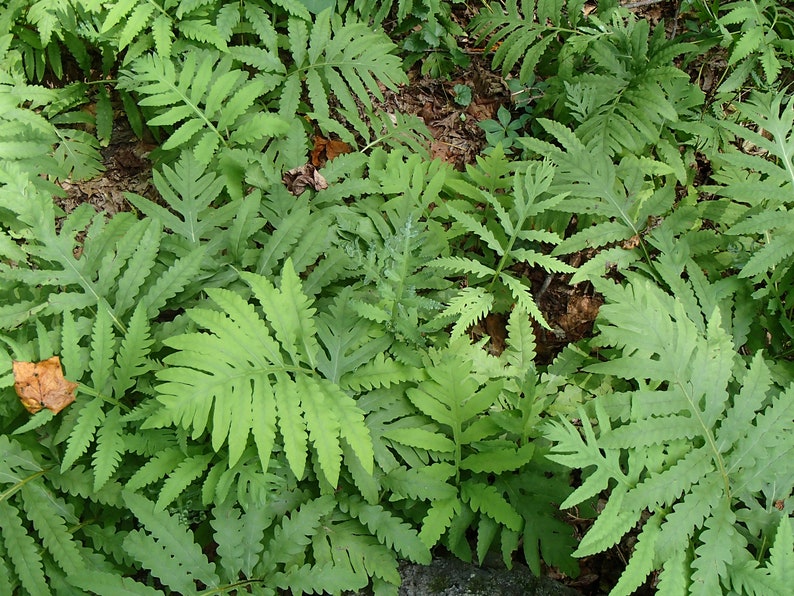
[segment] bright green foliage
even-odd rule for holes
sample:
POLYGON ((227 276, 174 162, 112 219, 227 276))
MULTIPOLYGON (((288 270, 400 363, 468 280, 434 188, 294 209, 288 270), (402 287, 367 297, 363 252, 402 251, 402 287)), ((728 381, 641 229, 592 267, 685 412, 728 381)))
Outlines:
MULTIPOLYGON (((470 28, 521 97, 522 114, 501 105, 497 122, 484 123, 490 145, 464 173, 430 157, 428 130, 416 116, 388 113, 392 93, 409 80, 404 67, 421 59, 421 72, 444 76, 469 59, 458 47, 463 6, 437 0, 391 2, 303 0, 9 0, 0 9, 0 594, 340 593, 365 589, 396 595, 402 559, 425 563, 443 549, 469 561, 499 555, 507 566, 524 562, 538 575, 547 564, 575 577, 582 556, 608 549, 639 527, 628 565, 612 592, 628 595, 656 572, 661 594, 784 594, 794 575, 792 512, 792 233, 792 103, 780 88, 791 56, 791 9, 769 0, 682 2, 681 38, 667 39, 671 24, 651 28, 611 0, 585 15, 583 0, 525 0, 483 7, 470 28), (122 108, 134 133, 154 142, 153 197, 126 193, 131 211, 111 215, 57 200, 63 180, 76 183, 99 174, 122 108), (565 287, 606 299, 592 337, 564 348, 549 365, 538 364, 536 337, 550 303, 565 287), (47 408, 29 417, 14 391, 13 360, 36 362, 57 354, 77 399, 57 415, 47 408), (732 72, 712 98, 688 80, 689 60, 722 42, 732 72), (352 151, 313 169, 307 155, 315 135, 347 141, 352 151), (558 509, 574 505, 597 520, 580 541, 558 509), (772 88, 736 99, 726 93, 749 82, 772 88), (498 321, 492 335, 472 344, 484 321, 498 321)), ((478 81, 468 79, 474 107, 481 105, 478 81)))
POLYGON ((728 64, 735 69, 721 86, 720 91, 728 93, 733 92, 746 83, 748 78, 759 79, 767 86, 773 86, 779 79, 784 69, 791 68, 794 51, 791 34, 794 23, 794 11, 783 3, 772 0, 749 0, 730 2, 719 7, 719 13, 724 13, 715 21, 723 38, 722 45, 730 49, 728 64))
POLYGON ((718 285, 690 286, 704 304, 717 304, 715 310, 688 309, 684 304, 640 276, 631 276, 628 285, 621 287, 605 281, 598 285, 609 302, 601 309, 598 345, 616 348, 610 360, 588 366, 586 371, 627 381, 625 385, 615 380, 613 385, 627 388, 597 397, 588 411, 581 411, 582 434, 567 421, 549 423, 547 436, 555 442, 550 459, 566 465, 594 469, 561 506, 569 507, 583 502, 609 487, 612 493, 607 505, 575 552, 581 557, 609 548, 638 523, 646 509, 653 515, 644 522, 635 553, 612 594, 631 594, 652 570, 661 570, 659 590, 672 594, 710 594, 723 592, 738 581, 752 587, 749 593, 782 593, 787 588, 777 584, 769 567, 758 566, 753 551, 761 558, 783 525, 789 526, 788 510, 778 511, 773 505, 791 493, 793 473, 791 440, 794 387, 781 388, 774 383, 767 363, 759 352, 749 363, 735 354, 731 341, 730 298, 720 300, 718 285))
POLYGON ((267 471, 277 428, 283 440, 283 449, 291 470, 299 480, 304 476, 309 441, 321 475, 329 486, 337 486, 342 457, 340 439, 344 439, 364 469, 372 469, 372 445, 363 418, 354 401, 335 384, 313 374, 319 348, 311 303, 301 292, 300 281, 288 259, 282 272, 280 289, 275 288, 266 278, 252 274, 243 275, 264 312, 263 321, 252 305, 233 292, 219 289, 208 290, 208 294, 223 312, 200 308, 189 311, 187 316, 212 334, 192 333, 168 339, 166 344, 180 351, 165 359, 169 367, 158 374, 164 383, 157 387, 166 410, 162 417, 191 430, 194 439, 209 429, 213 449, 218 450, 228 442, 230 467, 243 455, 250 434, 257 447, 263 470, 267 471))
POLYGON ((231 68, 232 60, 229 56, 219 61, 218 52, 193 50, 186 53, 177 70, 171 58, 163 59, 156 53, 141 58, 132 65, 133 71, 126 73, 121 83, 122 87, 146 97, 140 100, 141 106, 169 106, 164 110, 158 110, 158 115, 148 120, 149 126, 175 126, 162 148, 166 150, 188 146, 193 148, 196 160, 207 165, 220 146, 232 148, 239 144, 247 145, 255 141, 285 134, 289 129, 289 123, 277 115, 250 110, 255 101, 277 83, 277 76, 262 74, 250 79, 245 71, 231 68))
MULTIPOLYGON (((455 181, 449 188, 474 203, 484 203, 487 207, 483 214, 474 214, 473 204, 462 201, 448 200, 444 208, 454 223, 449 234, 454 237, 465 234, 475 237, 481 244, 482 258, 442 257, 432 263, 433 267, 470 276, 467 286, 452 299, 440 317, 456 321, 452 337, 461 335, 475 322, 490 312, 505 312, 512 302, 543 325, 548 326, 533 299, 529 287, 508 270, 517 263, 525 263, 529 266, 539 266, 549 272, 573 272, 571 268, 564 263, 546 255, 536 248, 542 242, 557 244, 561 240, 558 236, 544 230, 531 229, 534 219, 543 212, 553 208, 566 197, 562 193, 542 198, 550 189, 555 170, 549 162, 529 166, 526 171, 515 173, 511 193, 493 194, 467 181, 455 181), (476 284, 477 279, 484 279, 484 287, 476 284)), ((483 177, 493 177, 498 167, 499 154, 481 162, 483 170, 479 175, 483 177)), ((477 175, 472 175, 473 181, 476 185, 477 175)))
POLYGON ((766 299, 767 309, 762 314, 764 326, 774 337, 774 347, 778 350, 790 349, 794 334, 794 296, 788 291, 794 276, 794 249, 791 239, 794 234, 794 109, 794 103, 783 93, 754 96, 737 106, 743 117, 755 123, 765 131, 767 136, 735 123, 726 123, 725 127, 746 143, 757 147, 757 155, 730 150, 714 161, 719 165, 714 177, 721 185, 712 189, 725 198, 718 203, 725 213, 722 219, 730 244, 727 252, 734 260, 733 265, 742 268, 738 277, 751 279, 755 288, 754 299, 766 299))
POLYGON ((584 74, 561 73, 551 86, 563 85, 565 110, 575 123, 577 134, 582 142, 594 151, 621 155, 627 152, 636 155, 642 154, 646 146, 658 144, 664 123, 677 121, 680 113, 687 107, 688 94, 681 91, 681 81, 688 81, 687 74, 672 65, 673 59, 683 53, 692 51, 693 47, 667 40, 663 26, 657 26, 652 35, 645 19, 624 21, 615 15, 609 24, 593 19, 593 25, 605 33, 589 39, 582 59, 590 66, 584 74))

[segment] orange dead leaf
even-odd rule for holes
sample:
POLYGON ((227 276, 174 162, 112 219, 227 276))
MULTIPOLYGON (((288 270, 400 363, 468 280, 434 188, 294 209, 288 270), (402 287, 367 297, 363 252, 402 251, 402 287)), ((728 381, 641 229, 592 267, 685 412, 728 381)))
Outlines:
POLYGON ((59 357, 54 356, 38 363, 13 361, 13 371, 15 382, 15 389, 24 407, 31 413, 37 413, 42 407, 46 407, 56 414, 58 413, 75 400, 74 391, 79 385, 64 378, 59 357))
POLYGON ((326 161, 332 160, 341 154, 350 153, 351 149, 349 145, 342 141, 324 138, 320 136, 315 136, 315 140, 314 147, 311 153, 311 164, 317 167, 322 167, 326 161))

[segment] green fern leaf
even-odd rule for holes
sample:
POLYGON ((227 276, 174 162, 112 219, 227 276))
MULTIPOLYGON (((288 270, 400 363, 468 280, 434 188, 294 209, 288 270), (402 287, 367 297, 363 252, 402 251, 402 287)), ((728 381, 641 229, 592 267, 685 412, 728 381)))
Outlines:
POLYGON ((120 0, 114 4, 107 14, 104 22, 100 31, 102 33, 106 33, 125 18, 130 11, 132 11, 137 3, 137 0, 120 0))
POLYGON ((463 257, 441 257, 431 262, 430 266, 444 269, 451 272, 468 273, 480 277, 486 278, 496 276, 496 271, 489 267, 477 261, 463 257))
POLYGON ((513 309, 509 316, 507 326, 509 341, 502 355, 503 360, 517 371, 523 372, 532 369, 536 353, 536 342, 533 328, 529 320, 529 314, 519 309, 513 309))
POLYGON ((774 543, 771 548, 768 566, 769 574, 783 586, 788 586, 792 584, 788 583, 794 579, 794 532, 792 528, 791 520, 784 516, 782 516, 776 534, 774 543))
POLYGON ((457 495, 456 488, 447 481, 455 472, 454 466, 445 462, 441 462, 420 468, 411 468, 399 467, 390 471, 386 477, 382 479, 383 486, 389 490, 396 498, 402 498, 409 497, 413 499, 424 500, 432 502, 439 500, 449 500, 457 495))
POLYGON ((283 8, 291 15, 307 21, 311 21, 311 16, 305 5, 303 3, 296 0, 274 0, 274 4, 283 8))
POLYGON ((418 371, 386 357, 383 353, 378 353, 372 360, 341 378, 340 388, 357 391, 374 389, 380 387, 384 388, 407 381, 418 380, 418 371))
POLYGON ((171 298, 175 296, 187 286, 189 282, 193 281, 201 269, 201 265, 206 253, 206 247, 200 247, 178 259, 163 272, 157 280, 139 300, 145 309, 147 318, 151 319, 155 317, 171 298))
POLYGON ((618 543, 622 536, 626 534, 630 529, 636 525, 642 511, 622 508, 626 493, 625 487, 619 487, 613 490, 605 507, 590 530, 582 540, 574 553, 574 556, 581 557, 602 551, 618 543))
POLYGON ((736 531, 734 526, 735 516, 725 500, 721 500, 712 511, 712 516, 705 521, 706 530, 701 533, 699 538, 702 544, 696 549, 696 556, 692 564, 693 569, 690 593, 703 595, 723 592, 721 578, 728 579, 728 568, 733 561, 733 549, 743 549, 745 541, 736 531))
POLYGON ((369 505, 354 497, 349 497, 340 504, 343 509, 349 511, 350 515, 360 520, 382 543, 398 552, 407 559, 422 564, 430 564, 431 556, 429 549, 420 539, 415 530, 408 524, 378 505, 369 505))
POLYGON ((22 586, 31 594, 39 594, 46 595, 50 594, 49 586, 43 570, 40 551, 33 538, 22 525, 18 510, 5 499, 0 501, 0 526, 4 547, 13 565, 14 571, 22 586))
POLYGON ((480 452, 469 455, 461 460, 460 469, 470 470, 474 472, 482 472, 498 474, 517 469, 525 465, 531 461, 534 451, 534 444, 527 444, 517 448, 487 448, 488 442, 481 442, 479 446, 485 448, 480 452))
POLYGON ((115 339, 109 313, 105 310, 98 310, 92 331, 90 366, 92 372, 91 378, 94 389, 98 392, 105 394, 113 366, 113 356, 115 352, 115 339))
POLYGON ((178 21, 175 28, 186 38, 211 45, 221 51, 225 51, 227 48, 226 43, 216 27, 207 19, 195 18, 178 21))
POLYGON ((291 469, 297 478, 302 478, 304 473, 308 439, 305 422, 300 409, 300 395, 294 381, 282 375, 277 375, 275 389, 276 407, 279 423, 279 428, 284 438, 284 452, 291 469))
POLYGON ((4 548, 0 542, 0 590, 4 593, 12 594, 15 586, 12 585, 12 581, 16 582, 12 573, 8 566, 7 560, 8 562, 7 554, 4 548))
POLYGON ((457 498, 449 498, 441 500, 437 500, 433 502, 429 510, 422 523, 422 529, 419 535, 420 538, 427 548, 431 548, 436 545, 451 524, 454 517, 460 512, 461 504, 457 498))
POLYGON ((259 562, 264 545, 262 543, 264 532, 270 522, 267 512, 259 508, 253 508, 243 513, 229 501, 213 508, 213 516, 210 522, 214 530, 213 537, 217 545, 217 551, 220 556, 220 563, 227 572, 229 577, 235 577, 241 571, 245 577, 251 577, 255 566, 259 562))
POLYGON ((154 12, 155 8, 152 4, 138 4, 125 18, 125 23, 118 37, 118 45, 119 49, 125 49, 141 32, 148 24, 151 16, 154 12))
POLYGON ((510 529, 517 532, 522 529, 523 521, 521 517, 499 491, 496 487, 471 480, 461 484, 461 497, 474 511, 478 511, 510 529))
POLYGON ((122 436, 123 424, 119 409, 115 407, 107 412, 97 433, 96 448, 93 457, 94 481, 94 490, 99 491, 109 480, 119 466, 124 448, 124 441, 122 436))
POLYGON ((455 319, 452 337, 462 337, 475 323, 485 318, 492 310, 494 303, 494 296, 483 288, 477 287, 468 287, 461 290, 455 297, 450 300, 448 305, 438 316, 439 320, 448 320, 455 319))
POLYGON ((23 507, 41 539, 44 546, 64 572, 71 574, 83 568, 86 563, 72 534, 67 527, 66 520, 58 514, 58 508, 64 508, 65 504, 56 497, 49 495, 49 499, 43 499, 41 492, 26 486, 21 490, 23 507), (53 503, 60 507, 52 507, 53 503))
POLYGON ((105 413, 102 409, 103 401, 100 397, 93 398, 79 410, 77 422, 71 432, 67 442, 67 447, 63 455, 60 470, 63 472, 72 466, 78 458, 84 454, 93 440, 97 429, 102 423, 105 417, 105 413))
POLYGON ((68 577, 69 583, 78 588, 102 595, 107 594, 122 596, 163 596, 163 592, 136 581, 128 577, 122 577, 114 573, 92 569, 88 571, 83 570, 68 577))
POLYGON ((732 452, 726 457, 725 466, 734 473, 735 491, 742 495, 745 491, 756 492, 760 490, 772 479, 781 483, 791 472, 789 466, 785 463, 794 451, 794 445, 786 443, 785 438, 790 431, 794 402, 791 397, 794 393, 794 385, 770 399, 769 406, 757 415, 749 433, 744 435, 734 443, 732 452))
POLYGON ((299 375, 296 379, 296 388, 301 396, 300 404, 308 432, 310 441, 314 444, 321 472, 330 486, 337 486, 341 465, 342 450, 339 441, 341 426, 338 419, 334 414, 334 410, 327 407, 327 399, 325 395, 325 387, 310 377, 299 375))
POLYGON ((155 506, 155 510, 163 510, 183 493, 193 481, 204 473, 212 458, 212 454, 206 454, 204 455, 197 455, 183 459, 169 474, 162 486, 155 506))
POLYGON ((173 470, 185 457, 181 450, 176 447, 172 447, 163 450, 158 453, 134 473, 126 483, 125 488, 129 491, 136 491, 163 478, 173 470))
POLYGON ((258 275, 271 276, 279 260, 285 257, 299 240, 301 235, 305 233, 306 227, 311 218, 309 205, 307 199, 298 198, 287 215, 278 221, 272 222, 276 229, 274 233, 267 240, 261 251, 260 257, 257 264, 256 271, 258 275))
POLYGON ((396 428, 388 431, 383 435, 385 438, 393 440, 408 446, 433 451, 444 453, 453 453, 455 450, 455 443, 451 440, 442 434, 419 428, 396 428))
POLYGON ((701 528, 710 515, 713 508, 717 506, 720 499, 724 497, 720 478, 712 474, 693 486, 689 494, 675 505, 672 512, 668 514, 662 527, 662 531, 656 542, 656 548, 662 560, 672 557, 675 553, 684 549, 697 529, 701 528))
POLYGON ((366 586, 367 580, 350 569, 333 563, 322 565, 314 565, 308 564, 292 569, 285 573, 274 573, 273 578, 274 585, 285 590, 289 589, 304 594, 321 593, 327 591, 334 593, 340 593, 344 591, 361 589, 366 586))
POLYGON ((138 305, 128 323, 127 332, 121 341, 116 361, 116 365, 113 371, 114 378, 112 382, 114 396, 120 400, 135 383, 135 379, 153 368, 152 364, 147 360, 153 341, 150 336, 149 325, 145 318, 145 309, 138 305))
POLYGON ((319 345, 316 340, 316 328, 312 319, 317 310, 311 307, 311 302, 302 292, 300 279, 295 272, 291 259, 287 259, 282 270, 281 286, 279 291, 275 290, 264 277, 247 274, 242 274, 242 278, 250 284, 274 330, 276 335, 282 346, 290 355, 295 365, 302 361, 314 369, 319 345))
MULTIPOLYGON (((290 18, 289 23, 289 37, 293 66, 285 84, 285 92, 292 98, 299 89, 300 83, 305 80, 309 98, 315 116, 322 126, 334 127, 330 115, 329 97, 332 91, 363 136, 370 136, 355 110, 355 100, 361 102, 367 110, 372 111, 371 96, 383 100, 379 84, 393 90, 407 81, 398 58, 392 53, 395 47, 388 38, 380 33, 372 31, 368 25, 353 22, 345 23, 329 9, 317 15, 310 31, 306 21, 290 18)), ((294 100, 288 100, 288 107, 296 106, 294 100)), ((282 114, 286 114, 285 109, 282 103, 282 114)))
POLYGON ((173 22, 167 14, 159 14, 153 20, 151 26, 152 36, 157 53, 161 59, 166 59, 172 55, 173 33, 173 22))
POLYGON ((335 498, 329 494, 311 500, 303 504, 291 513, 290 517, 283 518, 280 524, 274 530, 273 535, 265 550, 265 563, 272 565, 282 562, 286 568, 296 567, 302 564, 305 556, 305 549, 311 542, 326 517, 330 515, 336 506, 335 498))
POLYGON ((637 545, 629 563, 610 593, 615 596, 631 596, 644 583, 647 577, 654 569, 654 539, 659 534, 662 517, 658 512, 646 521, 638 537, 637 545))
POLYGON ((199 545, 195 543, 193 534, 178 522, 175 517, 157 509, 152 503, 141 496, 133 493, 125 493, 123 501, 147 531, 133 530, 124 539, 124 548, 127 553, 139 562, 164 584, 182 593, 194 593, 197 588, 195 582, 199 581, 209 588, 217 588, 221 583, 216 573, 214 564, 209 562, 199 545))
POLYGON ((137 247, 127 263, 127 267, 121 274, 118 280, 114 302, 114 308, 119 317, 124 316, 134 304, 138 294, 155 265, 162 237, 162 229, 153 221, 149 221, 137 247))

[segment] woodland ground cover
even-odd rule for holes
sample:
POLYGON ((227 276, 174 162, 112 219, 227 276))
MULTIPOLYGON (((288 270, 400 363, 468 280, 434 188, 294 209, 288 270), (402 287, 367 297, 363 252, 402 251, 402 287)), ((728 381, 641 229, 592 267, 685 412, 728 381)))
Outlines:
POLYGON ((453 1, 145 0, 9 0, 0 14, 0 594, 162 594, 398 592, 400 560, 426 563, 441 549, 468 562, 494 558, 566 579, 585 593, 784 594, 793 580, 794 388, 794 105, 791 100, 794 12, 786 3, 758 0, 634 3, 534 0, 476 5, 453 1), (592 576, 594 556, 618 548, 626 560, 618 577, 592 576))

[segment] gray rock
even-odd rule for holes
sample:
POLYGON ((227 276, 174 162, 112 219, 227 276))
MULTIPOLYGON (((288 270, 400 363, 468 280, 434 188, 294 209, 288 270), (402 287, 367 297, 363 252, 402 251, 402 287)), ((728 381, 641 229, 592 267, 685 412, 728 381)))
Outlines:
POLYGON ((531 573, 528 568, 516 566, 512 569, 478 567, 453 558, 439 558, 426 566, 404 563, 399 567, 403 583, 398 592, 402 596, 580 596, 579 592, 549 578, 538 578, 531 573))

